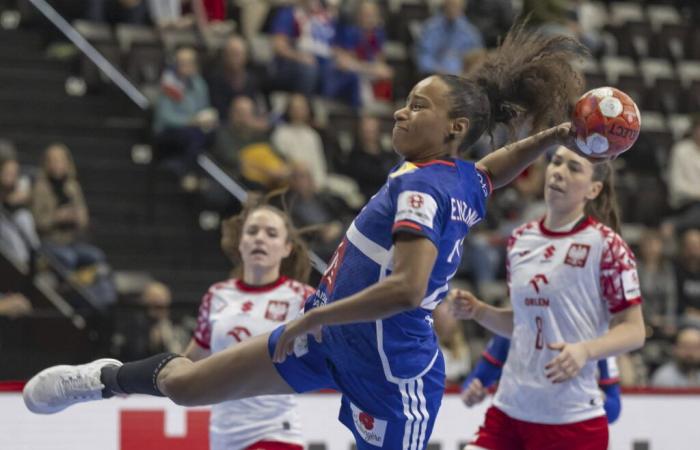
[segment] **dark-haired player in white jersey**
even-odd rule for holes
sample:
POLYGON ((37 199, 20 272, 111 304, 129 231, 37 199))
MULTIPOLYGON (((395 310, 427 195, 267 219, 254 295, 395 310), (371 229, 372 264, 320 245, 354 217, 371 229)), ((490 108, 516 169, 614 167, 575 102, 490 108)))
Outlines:
POLYGON ((545 193, 547 212, 542 220, 525 224, 514 231, 508 243, 507 263, 511 308, 497 308, 484 304, 467 291, 455 290, 450 294, 457 317, 472 319, 497 334, 511 339, 511 346, 494 402, 474 440, 465 450, 511 450, 606 450, 608 443, 608 425, 596 376, 597 360, 633 350, 643 345, 645 333, 641 309, 641 299, 634 255, 616 231, 619 227, 612 181, 613 169, 609 162, 595 164, 570 150, 560 146, 546 168, 545 193))

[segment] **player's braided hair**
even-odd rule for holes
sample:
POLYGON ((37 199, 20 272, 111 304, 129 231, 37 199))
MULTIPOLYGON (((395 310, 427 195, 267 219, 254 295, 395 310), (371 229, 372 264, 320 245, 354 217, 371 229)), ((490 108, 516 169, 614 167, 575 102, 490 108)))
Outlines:
POLYGON ((608 226, 616 232, 620 233, 620 217, 619 208, 614 188, 615 176, 615 170, 611 162, 607 161, 606 162, 594 163, 593 168, 592 180, 602 182, 603 186, 601 191, 596 198, 587 202, 585 206, 585 214, 608 226))
POLYGON ((469 129, 458 150, 465 151, 487 131, 490 135, 498 122, 509 126, 514 119, 523 116, 532 119, 533 130, 537 131, 555 122, 561 122, 562 118, 569 117, 570 108, 581 93, 583 84, 580 76, 571 65, 573 59, 587 54, 587 50, 577 40, 563 36, 545 36, 525 29, 524 23, 512 28, 499 48, 488 54, 481 65, 465 77, 450 75, 437 75, 448 85, 451 106, 449 114, 450 118, 467 117, 470 122, 469 129))
POLYGON ((300 282, 307 283, 311 270, 311 266, 307 246, 292 223, 288 215, 282 210, 267 203, 269 199, 278 193, 272 192, 265 196, 251 194, 242 211, 238 214, 222 222, 222 238, 221 245, 223 252, 227 255, 234 265, 233 276, 241 278, 243 269, 243 261, 238 248, 244 225, 249 215, 258 210, 263 209, 276 213, 283 221, 287 232, 287 240, 292 244, 292 249, 289 255, 281 261, 280 274, 300 282))

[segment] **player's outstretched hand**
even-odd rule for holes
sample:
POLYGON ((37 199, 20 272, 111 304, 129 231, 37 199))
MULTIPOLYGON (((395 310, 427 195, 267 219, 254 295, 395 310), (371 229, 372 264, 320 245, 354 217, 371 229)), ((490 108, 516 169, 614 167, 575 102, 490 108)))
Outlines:
POLYGON ((558 343, 548 344, 548 349, 561 352, 545 366, 545 374, 552 383, 560 383, 576 377, 588 360, 588 351, 584 343, 567 343, 562 342, 558 343))
POLYGON ((471 382, 466 389, 463 390, 461 394, 461 398, 463 402, 467 407, 471 407, 476 405, 482 402, 485 398, 487 394, 487 389, 483 387, 482 383, 478 378, 474 378, 471 382))
POLYGON ((312 314, 307 313, 296 319, 286 324, 285 329, 278 340, 273 357, 273 362, 280 363, 284 361, 288 355, 291 355, 294 351, 295 342, 297 338, 308 334, 312 334, 317 342, 321 343, 322 337, 322 326, 315 323, 312 314))
POLYGON ((478 320, 484 305, 478 298, 468 291, 460 289, 452 289, 447 296, 447 301, 455 318, 465 320, 478 320))

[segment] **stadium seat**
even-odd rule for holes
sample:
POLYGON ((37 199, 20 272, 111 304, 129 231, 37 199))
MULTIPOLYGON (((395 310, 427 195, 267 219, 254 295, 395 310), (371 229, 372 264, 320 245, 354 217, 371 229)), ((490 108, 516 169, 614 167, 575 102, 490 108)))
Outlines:
POLYGON ((130 51, 133 45, 137 44, 155 46, 160 46, 160 40, 157 33, 153 27, 139 25, 125 24, 117 24, 115 31, 116 38, 122 52, 126 54, 130 51))
POLYGON ((125 67, 125 73, 130 80, 137 84, 149 84, 158 83, 166 62, 165 52, 158 42, 152 44, 140 43, 131 43, 131 49, 126 56, 125 67))
POLYGON ((675 141, 682 139, 686 136, 690 129, 691 125, 691 120, 689 115, 679 114, 673 114, 668 117, 668 126, 673 136, 675 141))
POLYGON ((114 36, 109 25, 102 23, 83 20, 75 20, 73 23, 73 27, 87 40, 91 43, 109 43, 114 42, 114 36))
POLYGON ((678 9, 671 5, 655 5, 647 5, 647 15, 650 22, 655 31, 659 31, 664 25, 669 24, 677 25, 682 22, 678 9))
POLYGON ((637 104, 641 108, 647 107, 646 98, 647 87, 643 77, 640 75, 635 74, 633 75, 620 75, 615 85, 618 88, 629 95, 637 104))
POLYGON ((653 94, 648 97, 654 99, 658 102, 659 108, 668 114, 672 113, 685 112, 683 99, 684 93, 683 87, 679 79, 675 78, 657 78, 653 90, 653 94))
POLYGON ((616 83, 621 75, 634 75, 638 73, 634 62, 630 57, 614 56, 604 56, 601 62, 602 68, 606 75, 607 81, 612 84, 616 83))
POLYGON ((677 68, 679 77, 685 87, 689 87, 692 83, 696 81, 700 81, 700 61, 692 61, 686 60, 678 63, 677 68))
POLYGON ((250 54, 253 61, 258 64, 263 65, 270 63, 274 57, 274 53, 270 37, 260 34, 259 35, 254 36, 249 40, 250 54))
POLYGON ((670 79, 674 78, 675 74, 669 61, 664 59, 658 59, 648 58, 640 61, 640 71, 648 87, 650 87, 654 85, 657 79, 661 78, 670 79))
POLYGON ((612 24, 621 25, 629 21, 638 21, 640 22, 645 20, 643 9, 641 3, 627 2, 615 2, 610 5, 610 17, 612 24))
POLYGON ((662 25, 660 30, 656 32, 650 42, 650 57, 671 59, 677 62, 685 58, 689 30, 687 26, 682 24, 667 24, 662 25))

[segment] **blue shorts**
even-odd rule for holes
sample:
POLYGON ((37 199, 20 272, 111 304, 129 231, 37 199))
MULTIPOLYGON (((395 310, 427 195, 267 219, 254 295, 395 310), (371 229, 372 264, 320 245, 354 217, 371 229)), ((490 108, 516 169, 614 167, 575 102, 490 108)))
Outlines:
MULTIPOLYGON (((426 448, 442 398, 445 386, 444 360, 441 353, 430 369, 420 377, 393 382, 387 380, 381 367, 376 367, 376 373, 360 373, 349 370, 347 364, 334 358, 332 344, 327 342, 317 343, 312 336, 296 338, 293 354, 288 356, 283 363, 274 363, 281 377, 297 392, 301 393, 325 389, 334 389, 341 392, 342 398, 339 419, 354 435, 358 450, 392 449, 421 450, 426 448), (343 365, 342 371, 337 368, 339 364, 343 365)), ((271 333, 268 343, 268 349, 271 357, 284 328, 283 324, 271 333)))

